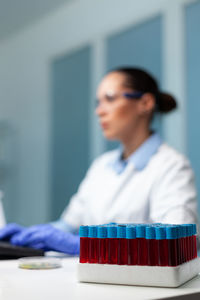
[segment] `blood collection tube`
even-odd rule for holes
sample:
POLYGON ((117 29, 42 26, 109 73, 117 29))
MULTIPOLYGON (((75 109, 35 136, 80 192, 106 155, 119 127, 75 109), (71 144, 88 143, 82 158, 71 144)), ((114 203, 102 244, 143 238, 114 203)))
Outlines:
POLYGON ((193 225, 191 224, 187 224, 189 229, 188 247, 189 249, 188 253, 189 255, 189 260, 192 260, 193 256, 193 225))
POLYGON ((184 229, 182 225, 179 225, 178 230, 179 234, 178 232, 179 239, 180 249, 180 263, 182 264, 184 261, 184 229))
POLYGON ((126 238, 126 226, 124 225, 118 225, 117 228, 118 247, 118 264, 121 265, 127 265, 128 263, 128 242, 126 238))
POLYGON ((132 225, 130 225, 126 227, 126 237, 128 245, 128 265, 137 265, 138 263, 138 240, 136 238, 136 226, 132 225))
POLYGON ((87 263, 88 261, 88 226, 80 226, 79 232, 80 238, 80 249, 79 262, 82 263, 87 263))
POLYGON ((190 226, 189 224, 185 224, 186 232, 185 242, 186 244, 186 261, 189 261, 190 259, 190 250, 191 252, 190 243, 190 226))
POLYGON ((169 266, 177 266, 178 262, 177 257, 177 239, 178 235, 177 230, 177 226, 171 225, 173 226, 167 226, 166 229, 166 236, 168 243, 168 255, 169 266))
POLYGON ((181 224, 180 227, 181 225, 182 235, 181 241, 182 249, 182 263, 185 263, 187 260, 187 248, 186 239, 187 231, 186 233, 186 228, 185 224, 181 224))
POLYGON ((169 260, 168 262, 169 257, 168 250, 168 242, 166 238, 166 227, 164 226, 157 226, 155 227, 156 239, 158 243, 158 265, 161 266, 169 266, 169 260))
POLYGON ((145 232, 145 236, 147 241, 148 257, 148 265, 153 266, 159 265, 158 264, 158 241, 156 239, 155 231, 155 227, 153 226, 147 226, 145 232))
POLYGON ((142 224, 138 224, 136 227, 136 236, 138 244, 138 265, 147 265, 148 261, 148 257, 147 240, 145 238, 145 229, 146 225, 142 224))
POLYGON ((98 263, 99 249, 99 245, 97 235, 97 226, 93 225, 91 226, 89 226, 88 231, 88 249, 88 262, 91 263, 98 263))
POLYGON ((197 256, 197 238, 196 237, 197 233, 196 224, 192 224, 193 226, 193 235, 192 233, 193 237, 193 258, 196 258, 197 256))
POLYGON ((115 225, 110 225, 112 226, 108 226, 107 230, 108 238, 108 264, 117 264, 118 262, 118 247, 117 230, 117 226, 115 225))
POLYGON ((177 263, 178 265, 182 264, 183 258, 182 243, 182 231, 181 227, 182 227, 181 225, 177 225, 177 263))
POLYGON ((97 237, 99 240, 99 254, 98 263, 103 264, 107 264, 108 262, 108 244, 107 231, 107 227, 105 226, 98 226, 97 231, 97 237))

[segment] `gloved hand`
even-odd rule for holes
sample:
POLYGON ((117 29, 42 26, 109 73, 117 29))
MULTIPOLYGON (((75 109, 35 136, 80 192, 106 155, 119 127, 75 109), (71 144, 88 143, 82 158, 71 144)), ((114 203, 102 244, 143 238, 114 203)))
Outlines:
POLYGON ((11 243, 15 245, 33 247, 37 249, 52 250, 61 252, 73 255, 75 255, 79 253, 80 244, 80 240, 79 235, 75 235, 71 233, 60 230, 54 227, 50 224, 41 224, 43 225, 38 225, 30 227, 24 230, 20 233, 15 235, 11 238, 11 243))
POLYGON ((49 224, 48 223, 46 224, 40 224, 29 227, 27 227, 17 233, 11 237, 10 242, 13 244, 17 245, 33 247, 33 248, 47 250, 43 243, 41 242, 35 242, 30 245, 26 244, 26 240, 31 237, 34 233, 45 231, 47 227, 48 229, 49 224))
POLYGON ((0 240, 7 240, 7 241, 16 234, 17 234, 23 231, 25 227, 22 226, 15 223, 11 223, 7 225, 1 229, 0 230, 0 240))

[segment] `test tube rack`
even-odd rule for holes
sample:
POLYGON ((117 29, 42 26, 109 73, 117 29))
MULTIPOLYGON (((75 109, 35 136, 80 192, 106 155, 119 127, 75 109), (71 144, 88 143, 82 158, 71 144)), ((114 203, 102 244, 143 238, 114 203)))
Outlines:
POLYGON ((200 261, 197 256, 196 235, 196 224, 173 225, 157 223, 155 224, 111 224, 84 226, 80 226, 80 256, 78 266, 78 280, 81 282, 89 282, 119 284, 152 286, 167 287, 177 287, 194 277, 200 272, 200 261))

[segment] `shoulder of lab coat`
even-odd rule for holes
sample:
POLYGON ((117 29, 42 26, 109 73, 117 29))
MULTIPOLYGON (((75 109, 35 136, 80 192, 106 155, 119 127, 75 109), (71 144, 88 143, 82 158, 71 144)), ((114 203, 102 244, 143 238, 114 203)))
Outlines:
MULTIPOLYGON (((132 162, 129 162, 128 169, 132 168, 134 173, 133 180, 139 175, 141 179, 140 182, 141 187, 146 187, 147 192, 144 201, 146 203, 145 210, 146 219, 142 218, 143 222, 181 223, 197 223, 197 209, 196 192, 194 180, 194 175, 187 159, 181 154, 172 148, 165 144, 161 144, 156 153, 151 158, 148 163, 142 171, 134 170, 134 166, 131 166, 132 162)), ((73 196, 68 206, 63 213, 61 217, 66 223, 75 228, 84 223, 84 216, 86 211, 90 212, 90 207, 88 207, 88 198, 95 197, 95 189, 93 186, 94 182, 98 180, 101 181, 103 175, 105 177, 109 180, 117 177, 118 176, 111 167, 109 163, 114 160, 119 154, 118 150, 110 151, 102 155, 93 162, 79 188, 77 193, 73 196)), ((123 213, 123 198, 120 207, 120 212, 123 213)), ((132 201, 132 196, 127 195, 130 199, 127 201, 132 201)), ((126 189, 129 185, 128 181, 124 188, 126 189)), ((141 212, 141 216, 144 216, 144 212, 141 212)), ((120 176, 124 176, 124 172, 120 176)), ((133 184, 137 184, 135 180, 133 184)), ((99 214, 97 210, 95 214, 99 214)), ((139 194, 138 187, 137 190, 139 194)))
POLYGON ((69 205, 66 207, 61 216, 61 220, 62 220, 72 227, 75 230, 79 225, 84 223, 83 218, 83 212, 84 210, 87 206, 87 199, 84 194, 86 190, 90 191, 91 189, 91 181, 90 179, 98 173, 105 169, 105 167, 109 167, 108 165, 110 161, 112 161, 119 154, 119 150, 113 150, 105 153, 100 156, 94 160, 87 172, 85 177, 79 186, 79 187, 76 194, 72 196, 70 200, 69 205))
POLYGON ((197 223, 197 194, 195 184, 194 175, 192 169, 188 160, 181 154, 172 148, 165 144, 162 144, 159 150, 154 164, 154 168, 158 168, 158 172, 157 177, 152 187, 150 198, 150 218, 158 222, 167 223, 197 223))

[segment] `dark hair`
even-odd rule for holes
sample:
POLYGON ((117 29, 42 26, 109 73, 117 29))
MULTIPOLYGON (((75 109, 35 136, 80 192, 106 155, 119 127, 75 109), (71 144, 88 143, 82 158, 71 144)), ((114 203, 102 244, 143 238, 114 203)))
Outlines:
POLYGON ((156 104, 156 111, 163 113, 166 113, 171 111, 175 109, 177 106, 176 100, 170 94, 161 92, 159 89, 157 82, 152 75, 151 75, 144 70, 138 68, 126 67, 122 67, 114 69, 113 69, 109 72, 118 72, 123 73, 126 77, 125 85, 128 87, 140 92, 151 93, 155 96, 156 104))

